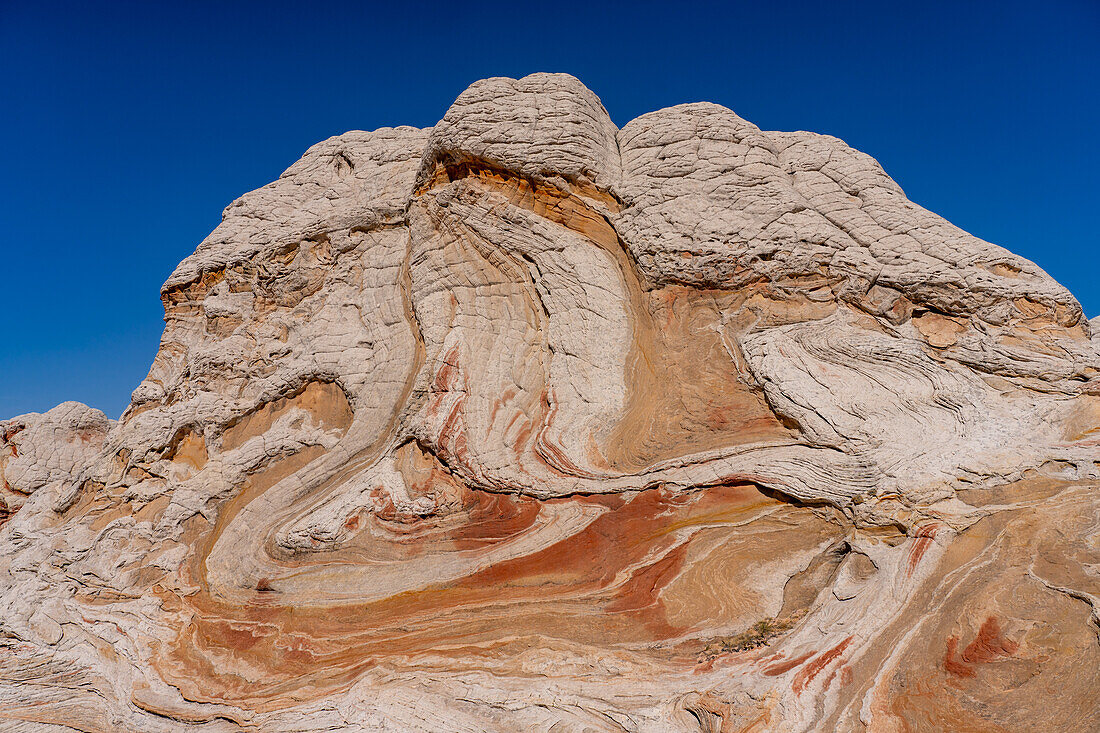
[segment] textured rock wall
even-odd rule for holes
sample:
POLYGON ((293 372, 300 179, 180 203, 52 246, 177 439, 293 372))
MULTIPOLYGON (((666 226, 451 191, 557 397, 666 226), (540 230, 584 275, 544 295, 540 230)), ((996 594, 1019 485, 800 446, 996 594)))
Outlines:
POLYGON ((351 132, 316 145, 276 181, 230 204, 219 226, 163 285, 166 327, 155 361, 118 424, 75 402, 1 423, 0 718, 10 730, 513 731, 1091 730, 1100 727, 1100 347, 1075 298, 1032 263, 971 236, 909 201, 873 159, 826 135, 764 132, 721 106, 692 103, 644 115, 617 131, 595 94, 567 74, 479 81, 461 95, 435 128, 351 132))

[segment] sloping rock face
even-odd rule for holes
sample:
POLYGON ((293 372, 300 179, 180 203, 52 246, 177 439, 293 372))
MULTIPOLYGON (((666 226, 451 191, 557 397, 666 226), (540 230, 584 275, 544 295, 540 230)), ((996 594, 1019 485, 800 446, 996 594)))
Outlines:
POLYGON ((0 534, 0 719, 5 730, 254 731, 1014 731, 1100 729, 1100 346, 1074 297, 1031 262, 973 237, 911 202, 873 159, 826 135, 764 132, 721 106, 693 103, 644 115, 618 131, 594 93, 566 74, 479 81, 462 94, 435 128, 351 132, 316 145, 276 181, 230 204, 221 224, 163 285, 166 327, 153 365, 118 424, 75 402, 0 424, 4 524, 0 534))

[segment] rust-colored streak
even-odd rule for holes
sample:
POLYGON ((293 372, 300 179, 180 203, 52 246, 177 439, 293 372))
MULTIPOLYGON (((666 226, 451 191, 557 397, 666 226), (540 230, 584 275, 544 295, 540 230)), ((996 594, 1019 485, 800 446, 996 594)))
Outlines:
POLYGON ((989 616, 983 623, 976 638, 963 650, 962 658, 966 663, 979 664, 988 662, 1000 656, 1012 656, 1018 648, 1018 643, 1003 637, 998 620, 993 616, 989 616))
POLYGON ((672 549, 660 559, 638 571, 622 586, 606 609, 612 612, 621 612, 638 611, 649 607, 659 602, 660 591, 671 581, 682 568, 686 559, 686 544, 681 544, 672 549))
POLYGON ((954 675, 960 677, 975 677, 975 672, 973 668, 960 662, 956 658, 959 640, 957 636, 952 636, 947 639, 946 650, 943 665, 945 670, 954 675))
POLYGON ((913 546, 910 551, 907 560, 906 573, 907 577, 911 576, 933 542, 939 530, 939 525, 931 523, 918 529, 915 538, 913 546))
POLYGON ((976 677, 975 665, 988 663, 1000 657, 1010 657, 1020 648, 1018 643, 1003 636, 998 619, 991 615, 986 618, 975 637, 962 651, 961 658, 956 658, 959 640, 957 636, 949 636, 943 664, 945 670, 958 677, 976 677))
MULTIPOLYGON (((688 495, 653 489, 624 500, 620 495, 572 497, 547 501, 475 491, 459 484, 413 443, 401 450, 398 460, 416 494, 449 481, 435 515, 404 516, 392 508, 360 515, 357 533, 347 549, 325 555, 326 560, 368 563, 416 556, 429 565, 436 553, 455 551, 478 552, 529 531, 543 506, 584 505, 604 511, 586 527, 547 547, 491 564, 457 580, 371 602, 329 607, 301 606, 261 579, 249 603, 233 606, 204 591, 189 596, 158 590, 166 606, 177 607, 189 619, 175 644, 162 650, 157 665, 189 699, 262 702, 277 707, 287 691, 309 689, 321 694, 347 682, 383 659, 413 660, 424 654, 449 658, 460 667, 523 652, 530 643, 515 641, 533 634, 606 648, 677 637, 684 630, 668 621, 661 594, 681 574, 696 536, 693 525, 737 537, 737 523, 778 505, 751 486, 722 486, 688 495)), ((255 493, 305 458, 253 481, 246 490, 255 493)), ((192 582, 205 588, 200 564, 192 563, 192 582)), ((290 564, 311 562, 307 555, 290 564)), ((203 545, 202 534, 190 540, 203 545)))
POLYGON ((849 636, 833 648, 821 654, 806 664, 795 676, 792 682, 792 689, 797 695, 801 694, 809 683, 823 670, 831 663, 841 656, 854 638, 849 636))
POLYGON ((431 386, 431 390, 436 393, 448 392, 459 389, 461 381, 461 371, 459 367, 459 347, 455 344, 444 357, 442 366, 438 370, 431 386))
POLYGON ((823 690, 828 690, 834 680, 839 676, 839 683, 841 687, 846 686, 851 683, 852 675, 851 668, 846 664, 841 664, 834 668, 825 679, 823 686, 823 690))
POLYGON ((795 668, 813 656, 815 652, 810 652, 770 666, 764 669, 765 676, 777 676, 785 673, 795 668))

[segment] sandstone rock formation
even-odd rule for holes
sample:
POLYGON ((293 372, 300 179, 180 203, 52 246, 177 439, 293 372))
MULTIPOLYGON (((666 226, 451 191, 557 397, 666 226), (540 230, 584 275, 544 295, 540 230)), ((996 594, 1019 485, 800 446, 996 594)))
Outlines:
POLYGON ((969 235, 910 201, 874 160, 828 135, 765 132, 716 104, 687 104, 641 116, 618 131, 594 93, 566 74, 479 81, 462 94, 435 128, 351 132, 315 145, 277 180, 229 205, 219 226, 163 285, 166 325, 157 357, 118 423, 76 403, 0 423, 4 510, 0 544, 0 728, 18 731, 1011 731, 1100 730, 1100 343, 1075 298, 1032 263, 969 235))

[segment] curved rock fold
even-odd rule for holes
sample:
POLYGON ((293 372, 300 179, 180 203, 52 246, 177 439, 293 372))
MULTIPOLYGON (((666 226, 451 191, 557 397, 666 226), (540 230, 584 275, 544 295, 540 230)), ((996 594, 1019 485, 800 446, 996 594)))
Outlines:
POLYGON ((1092 730, 1100 726, 1100 323, 1087 321, 1074 297, 1034 264, 970 235, 911 202, 873 159, 826 135, 763 131, 717 104, 686 104, 644 115, 617 130, 597 96, 568 74, 481 80, 462 93, 435 128, 350 132, 315 145, 276 181, 231 203, 219 226, 162 286, 166 328, 151 368, 119 422, 75 402, 0 423, 0 719, 9 730, 262 731, 757 731, 1092 730))

